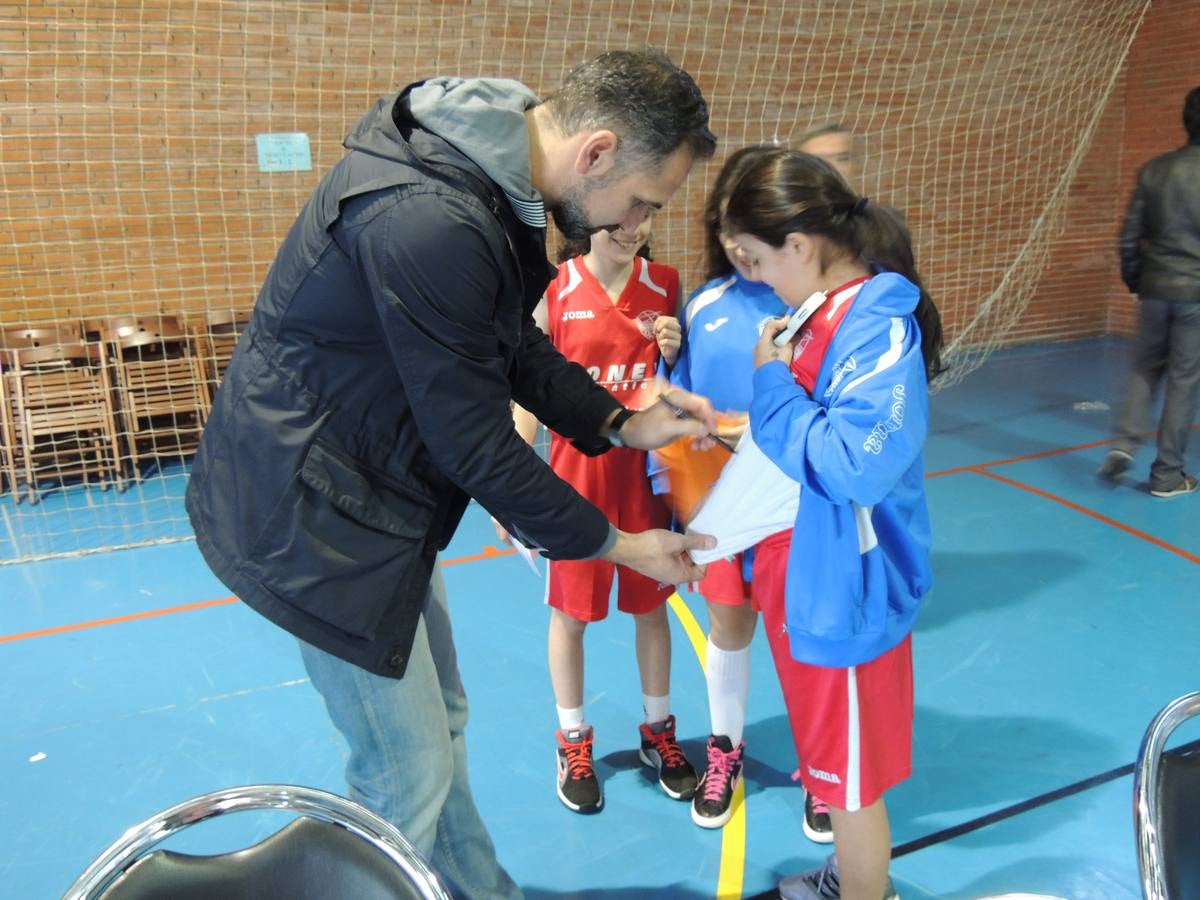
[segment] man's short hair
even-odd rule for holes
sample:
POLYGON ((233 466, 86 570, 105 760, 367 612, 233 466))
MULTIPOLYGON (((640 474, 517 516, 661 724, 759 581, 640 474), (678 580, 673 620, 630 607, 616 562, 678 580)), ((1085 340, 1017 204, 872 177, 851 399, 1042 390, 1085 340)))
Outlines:
POLYGON ((1183 123, 1190 141, 1200 141, 1200 86, 1196 86, 1188 93, 1185 100, 1183 111, 1183 123))
POLYGON ((633 163, 658 167, 680 147, 687 147, 694 159, 707 159, 715 153, 716 139, 710 130, 707 104, 694 80, 659 50, 611 50, 581 63, 568 72, 559 88, 546 99, 546 106, 555 124, 564 135, 572 135, 586 129, 610 129, 618 136, 622 152, 621 169, 633 163))

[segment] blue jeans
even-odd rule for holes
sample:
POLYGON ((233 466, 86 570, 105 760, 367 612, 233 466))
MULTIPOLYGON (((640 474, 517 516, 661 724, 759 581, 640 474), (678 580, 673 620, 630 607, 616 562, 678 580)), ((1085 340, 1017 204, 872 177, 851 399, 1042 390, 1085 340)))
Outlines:
POLYGON ((406 673, 400 680, 378 676, 300 641, 302 659, 313 684, 322 696, 331 719, 349 744, 350 754, 346 769, 349 796, 397 826, 421 851, 458 896, 473 898, 520 898, 522 894, 499 863, 493 845, 476 808, 468 780, 464 731, 468 716, 467 702, 458 671, 442 573, 435 571, 406 673))
POLYGON ((1114 447, 1132 453, 1141 440, 1141 434, 1146 430, 1153 397, 1160 383, 1165 382, 1164 400, 1157 438, 1157 456, 1150 469, 1150 489, 1169 490, 1178 485, 1182 477, 1186 447, 1195 417, 1200 386, 1200 300, 1172 301, 1143 297, 1139 302, 1140 326, 1134 349, 1133 369, 1116 419, 1114 447))

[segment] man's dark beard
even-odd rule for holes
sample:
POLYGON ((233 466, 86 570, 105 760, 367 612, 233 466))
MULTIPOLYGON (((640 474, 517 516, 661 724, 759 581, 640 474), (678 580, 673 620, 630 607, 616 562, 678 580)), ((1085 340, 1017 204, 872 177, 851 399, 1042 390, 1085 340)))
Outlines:
MULTIPOLYGON (((556 205, 550 208, 550 212, 557 228, 568 240, 585 240, 598 230, 615 231, 620 224, 594 225, 583 210, 582 198, 587 191, 581 188, 575 188, 562 197, 556 205)), ((612 178, 606 178, 592 187, 592 191, 607 186, 612 178)))
POLYGON ((555 224, 564 237, 570 240, 586 240, 596 230, 589 220, 575 197, 564 197, 550 211, 555 224))

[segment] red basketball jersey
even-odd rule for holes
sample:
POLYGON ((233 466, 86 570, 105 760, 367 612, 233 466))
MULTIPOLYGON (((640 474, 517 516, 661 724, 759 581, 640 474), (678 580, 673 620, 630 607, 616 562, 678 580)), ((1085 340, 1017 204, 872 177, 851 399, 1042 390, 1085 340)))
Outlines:
POLYGON ((653 333, 654 320, 660 315, 675 315, 678 295, 678 273, 674 268, 635 257, 633 272, 615 303, 584 263, 578 256, 560 265, 557 276, 545 293, 551 341, 569 359, 585 367, 596 381, 607 388, 622 404, 639 409, 653 384, 659 353, 653 333))
MULTIPOLYGON (((678 273, 674 268, 635 257, 633 271, 615 303, 579 256, 559 265, 557 277, 546 290, 546 310, 552 343, 569 359, 580 364, 623 405, 637 409, 647 404, 660 355, 653 333, 654 320, 660 315, 675 315, 678 295, 678 273)), ((586 457, 558 435, 552 435, 550 462, 555 471, 613 519, 619 507, 629 507, 628 491, 650 493, 643 452, 621 447, 595 458, 586 457)))

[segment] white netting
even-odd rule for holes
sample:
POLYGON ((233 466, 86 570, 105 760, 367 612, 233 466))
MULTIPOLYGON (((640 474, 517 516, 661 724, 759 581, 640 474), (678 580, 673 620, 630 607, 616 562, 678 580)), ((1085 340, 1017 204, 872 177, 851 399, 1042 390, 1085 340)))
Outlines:
MULTIPOLYGON (((216 374, 213 336, 223 319, 248 310, 284 232, 319 176, 340 156, 342 136, 379 95, 431 74, 514 76, 545 94, 572 63, 603 48, 661 46, 696 77, 708 98, 723 153, 752 142, 793 140, 813 124, 838 119, 854 128, 862 153, 861 191, 907 210, 927 282, 943 311, 950 340, 951 379, 961 378, 1007 335, 1033 294, 1066 206, 1068 190, 1149 0, 945 0, 792 0, 788 2, 571 2, 567 0, 345 3, 153 0, 125 3, 73 2, 0 6, 0 231, 0 315, 6 328, 51 320, 86 330, 104 317, 177 315, 187 336, 174 347, 189 360, 202 396, 216 374), (260 172, 255 138, 283 134, 308 135, 312 170, 260 172)), ((134 433, 114 375, 116 450, 126 490, 101 490, 108 434, 103 428, 80 429, 60 455, 61 430, 26 442, 42 456, 36 505, 24 483, 20 429, 13 415, 5 433, 5 496, 0 502, 0 562, 191 537, 181 504, 187 456, 141 457, 142 481, 131 481, 134 433), (62 457, 97 476, 55 478, 62 457), (17 504, 11 472, 26 498, 17 504)), ((655 256, 679 268, 689 289, 699 279, 698 215, 714 166, 698 170, 656 224, 655 256)), ((185 439, 199 414, 176 397, 170 409, 185 439)), ((169 379, 176 394, 188 392, 181 364, 169 379)), ((160 442, 153 437, 135 445, 151 453, 160 442)), ((8 392, 7 411, 24 413, 8 392)))

